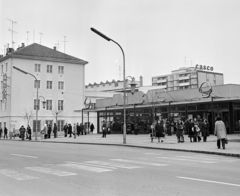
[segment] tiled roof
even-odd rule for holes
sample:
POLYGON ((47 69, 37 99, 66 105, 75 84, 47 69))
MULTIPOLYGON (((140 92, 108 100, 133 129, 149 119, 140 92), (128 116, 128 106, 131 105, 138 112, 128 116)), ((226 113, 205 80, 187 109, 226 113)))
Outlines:
POLYGON ((38 58, 42 59, 59 61, 76 63, 79 64, 87 64, 88 62, 66 54, 58 51, 36 43, 34 43, 32 44, 15 51, 10 54, 9 55, 9 56, 27 58, 38 58))

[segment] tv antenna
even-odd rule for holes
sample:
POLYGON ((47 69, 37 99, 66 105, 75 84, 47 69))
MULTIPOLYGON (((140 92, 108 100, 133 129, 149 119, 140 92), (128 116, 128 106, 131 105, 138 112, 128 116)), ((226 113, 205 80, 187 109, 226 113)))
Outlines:
POLYGON ((14 47, 13 34, 13 33, 17 33, 17 32, 13 30, 13 25, 16 24, 17 24, 17 22, 7 18, 12 24, 12 29, 10 29, 8 30, 12 32, 12 49, 14 47))
POLYGON ((66 40, 66 36, 64 36, 64 40, 61 42, 64 42, 64 54, 65 52, 65 46, 66 42, 69 42, 67 41, 66 40))
POLYGON ((41 43, 41 37, 43 34, 44 33, 39 33, 40 35, 40 45, 41 43))

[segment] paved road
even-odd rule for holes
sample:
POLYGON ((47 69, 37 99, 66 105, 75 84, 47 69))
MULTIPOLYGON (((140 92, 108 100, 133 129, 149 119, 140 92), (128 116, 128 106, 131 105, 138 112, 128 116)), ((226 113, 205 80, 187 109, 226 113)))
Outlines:
POLYGON ((156 195, 173 196, 180 195, 185 196, 202 195, 206 196, 239 195, 240 187, 240 171, 239 166, 240 162, 239 158, 203 154, 172 151, 165 151, 154 149, 144 149, 124 147, 69 144, 63 144, 24 142, 0 141, 0 182, 1 186, 0 191, 0 196, 19 196, 48 195, 52 196, 59 195, 66 195, 70 196, 74 195, 109 196, 127 196, 156 195))

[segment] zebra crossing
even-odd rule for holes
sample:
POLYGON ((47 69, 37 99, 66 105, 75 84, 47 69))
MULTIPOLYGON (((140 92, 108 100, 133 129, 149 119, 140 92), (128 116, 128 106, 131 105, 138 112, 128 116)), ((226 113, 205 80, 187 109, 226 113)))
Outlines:
POLYGON ((25 167, 20 171, 8 169, 0 169, 0 177, 3 176, 11 178, 17 180, 29 180, 38 179, 42 178, 42 175, 37 175, 39 174, 55 176, 62 177, 81 175, 81 171, 98 173, 113 172, 117 170, 124 170, 141 169, 144 165, 160 167, 168 164, 163 164, 133 160, 123 159, 109 159, 108 161, 104 161, 92 160, 88 161, 80 162, 65 161, 64 163, 54 164, 46 164, 38 166, 25 167), (28 175, 30 170, 31 175, 28 175))

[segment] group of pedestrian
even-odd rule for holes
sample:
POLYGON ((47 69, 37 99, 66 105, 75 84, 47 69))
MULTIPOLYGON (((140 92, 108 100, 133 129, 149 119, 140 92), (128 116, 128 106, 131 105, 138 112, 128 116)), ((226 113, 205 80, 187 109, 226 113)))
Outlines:
POLYGON ((44 139, 50 139, 51 137, 52 131, 53 133, 54 138, 57 138, 57 126, 55 122, 53 127, 52 129, 51 124, 45 124, 43 128, 42 133, 44 139))
POLYGON ((22 125, 19 130, 19 135, 20 133, 19 137, 23 140, 25 140, 25 138, 29 140, 33 139, 32 138, 32 131, 30 125, 27 126, 27 130, 24 126, 25 125, 22 125))
MULTIPOLYGON (((78 124, 80 123, 74 123, 72 128, 72 126, 71 123, 66 123, 63 128, 65 138, 66 137, 69 135, 69 137, 72 137, 72 134, 75 139, 77 137, 75 136, 85 135, 89 134, 89 132, 87 130, 87 125, 82 123, 78 124)), ((90 126, 90 133, 91 133, 93 133, 93 132, 95 128, 93 124, 93 122, 90 126)))
POLYGON ((3 139, 8 139, 8 131, 7 126, 6 128, 5 126, 3 131, 2 127, 0 127, 0 139, 2 139, 2 135, 3 135, 3 139))

